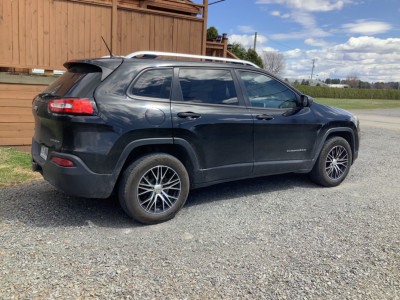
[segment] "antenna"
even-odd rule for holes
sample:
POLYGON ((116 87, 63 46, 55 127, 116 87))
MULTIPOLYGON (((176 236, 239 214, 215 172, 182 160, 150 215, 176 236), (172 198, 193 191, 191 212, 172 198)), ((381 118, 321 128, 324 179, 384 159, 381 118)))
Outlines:
POLYGON ((102 35, 101 37, 102 39, 109 52, 110 56, 110 58, 114 57, 114 54, 112 53, 105 40, 102 35))

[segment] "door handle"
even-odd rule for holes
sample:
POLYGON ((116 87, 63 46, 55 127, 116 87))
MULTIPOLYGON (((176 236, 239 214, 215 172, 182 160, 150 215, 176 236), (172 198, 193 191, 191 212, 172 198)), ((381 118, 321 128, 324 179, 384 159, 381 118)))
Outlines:
POLYGON ((260 114, 262 115, 258 115, 255 117, 259 120, 272 120, 274 119, 273 116, 265 114, 260 114))
POLYGON ((181 112, 177 114, 179 116, 177 117, 191 119, 196 119, 200 117, 201 117, 201 115, 193 112, 181 112))

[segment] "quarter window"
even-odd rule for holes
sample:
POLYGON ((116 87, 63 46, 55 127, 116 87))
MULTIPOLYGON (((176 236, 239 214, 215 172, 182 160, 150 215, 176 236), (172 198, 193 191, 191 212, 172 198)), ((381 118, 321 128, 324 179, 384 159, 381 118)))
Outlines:
POLYGON ((294 108, 298 106, 296 99, 297 99, 295 93, 293 92, 284 85, 278 81, 272 78, 262 74, 251 72, 243 71, 239 71, 240 76, 244 84, 250 103, 252 107, 271 108, 294 108))
POLYGON ((179 74, 179 79, 183 100, 186 101, 198 103, 216 104, 231 105, 238 105, 238 100, 231 72, 228 70, 218 70, 196 69, 188 69, 180 69, 179 74))
POLYGON ((169 99, 170 97, 172 77, 173 73, 172 69, 152 69, 154 70, 149 70, 140 75, 140 77, 135 81, 131 90, 131 94, 135 96, 144 97, 163 99, 169 99))

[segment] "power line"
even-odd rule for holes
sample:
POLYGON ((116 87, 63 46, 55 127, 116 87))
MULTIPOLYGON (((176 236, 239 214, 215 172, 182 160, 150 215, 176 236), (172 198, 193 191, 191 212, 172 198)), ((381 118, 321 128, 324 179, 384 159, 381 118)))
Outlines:
POLYGON ((207 4, 209 5, 209 6, 217 3, 225 1, 226 0, 218 0, 220 1, 216 1, 212 3, 207 4))

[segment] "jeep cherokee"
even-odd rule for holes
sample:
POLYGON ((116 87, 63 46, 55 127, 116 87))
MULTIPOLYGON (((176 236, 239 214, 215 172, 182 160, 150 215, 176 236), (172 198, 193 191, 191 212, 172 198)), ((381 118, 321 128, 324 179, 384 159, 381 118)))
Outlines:
POLYGON ((41 172, 44 178, 56 187, 70 194, 82 197, 106 198, 116 191, 122 207, 129 216, 142 223, 151 224, 170 220, 185 203, 190 189, 247 178, 292 172, 309 173, 312 180, 321 185, 330 187, 339 185, 345 178, 358 155, 359 145, 359 121, 354 115, 343 110, 314 103, 312 98, 303 94, 281 79, 245 61, 157 52, 137 52, 125 57, 114 57, 65 62, 67 71, 34 99, 32 106, 35 123, 35 130, 32 142, 32 169, 41 172), (174 56, 217 60, 222 62, 168 59, 160 60, 158 56, 174 56))

